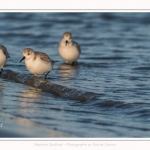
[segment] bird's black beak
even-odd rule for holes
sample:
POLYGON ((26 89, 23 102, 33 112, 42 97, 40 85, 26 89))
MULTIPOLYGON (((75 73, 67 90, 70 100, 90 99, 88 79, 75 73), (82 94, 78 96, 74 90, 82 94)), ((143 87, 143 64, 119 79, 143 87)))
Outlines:
POLYGON ((20 61, 20 62, 25 59, 25 55, 20 61))
POLYGON ((66 45, 67 47, 68 42, 66 39, 66 45))

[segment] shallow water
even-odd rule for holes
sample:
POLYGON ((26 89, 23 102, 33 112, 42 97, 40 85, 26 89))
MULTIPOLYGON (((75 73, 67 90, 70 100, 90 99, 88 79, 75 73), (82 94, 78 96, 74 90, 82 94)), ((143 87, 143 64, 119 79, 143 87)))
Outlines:
POLYGON ((3 72, 9 75, 0 79, 0 108, 1 116, 0 123, 3 122, 3 126, 0 130, 4 130, 9 131, 11 126, 12 130, 19 134, 35 137, 150 137, 150 45, 150 13, 50 13, 0 13, 0 44, 2 44, 7 48, 11 58, 9 58, 3 72), (25 47, 30 47, 37 51, 41 51, 46 53, 54 60, 60 61, 55 64, 54 68, 48 76, 47 82, 51 84, 47 87, 42 75, 36 81, 25 67, 24 62, 18 63, 22 57, 22 52, 25 47), (74 66, 65 64, 58 54, 57 49, 57 45, 65 31, 72 31, 73 39, 81 45, 82 53, 78 61, 78 65, 74 66), (53 92, 53 88, 51 85, 55 86, 57 92, 53 92), (38 82, 44 82, 43 85, 34 84, 38 82), (28 83, 23 81, 30 79, 28 83), (11 114, 11 118, 6 116, 11 114), (84 100, 82 97, 84 92, 84 100), (16 84, 16 78, 18 79, 16 84))

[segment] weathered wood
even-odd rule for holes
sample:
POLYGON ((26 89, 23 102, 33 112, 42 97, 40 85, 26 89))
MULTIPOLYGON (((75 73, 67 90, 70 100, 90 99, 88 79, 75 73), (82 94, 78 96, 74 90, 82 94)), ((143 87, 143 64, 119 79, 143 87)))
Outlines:
POLYGON ((65 98, 74 100, 78 100, 83 102, 88 100, 95 99, 98 97, 98 94, 91 92, 85 92, 79 91, 75 89, 71 89, 64 86, 59 85, 57 84, 51 83, 48 79, 44 79, 36 77, 30 76, 24 76, 24 75, 17 72, 15 72, 11 70, 4 70, 1 75, 0 77, 4 79, 10 80, 17 83, 20 83, 35 87, 41 89, 42 91, 50 93, 56 96, 61 98, 65 98))

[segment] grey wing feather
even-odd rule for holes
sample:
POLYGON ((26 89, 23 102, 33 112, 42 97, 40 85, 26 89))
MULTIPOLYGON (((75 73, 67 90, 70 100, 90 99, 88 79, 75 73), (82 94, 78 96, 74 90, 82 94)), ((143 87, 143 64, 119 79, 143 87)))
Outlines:
POLYGON ((4 52, 7 58, 10 58, 9 53, 8 54, 7 50, 4 49, 4 52))
POLYGON ((50 62, 51 60, 47 54, 40 52, 35 52, 35 54, 40 56, 40 57, 43 61, 50 62))
POLYGON ((73 41, 75 45, 76 45, 78 49, 80 54, 81 54, 81 50, 80 46, 77 42, 73 41))
POLYGON ((3 51, 6 56, 6 58, 10 58, 9 54, 6 48, 2 45, 0 45, 0 47, 3 51))

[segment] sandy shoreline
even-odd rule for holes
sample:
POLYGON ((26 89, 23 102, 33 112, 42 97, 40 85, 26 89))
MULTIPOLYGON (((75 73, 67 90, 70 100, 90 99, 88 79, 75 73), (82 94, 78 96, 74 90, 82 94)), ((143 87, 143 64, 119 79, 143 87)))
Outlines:
POLYGON ((18 123, 18 119, 20 120, 24 120, 23 118, 15 117, 9 114, 2 112, 0 112, 0 138, 7 138, 11 137, 9 138, 14 137, 12 138, 17 137, 15 138, 20 137, 31 137, 31 135, 25 134, 22 133, 20 129, 21 127, 18 123))
POLYGON ((42 125, 31 121, 29 119, 20 117, 16 117, 12 115, 2 112, 0 112, 0 124, 3 124, 1 128, 0 126, 0 138, 47 138, 64 137, 71 137, 65 133, 55 130, 53 130, 49 129, 42 125))
POLYGON ((21 138, 25 137, 25 136, 18 133, 11 132, 6 130, 0 129, 0 138, 16 138, 20 137, 18 138, 23 137, 21 138))

